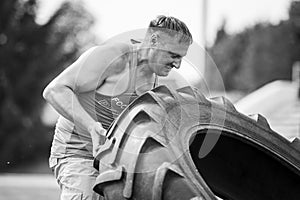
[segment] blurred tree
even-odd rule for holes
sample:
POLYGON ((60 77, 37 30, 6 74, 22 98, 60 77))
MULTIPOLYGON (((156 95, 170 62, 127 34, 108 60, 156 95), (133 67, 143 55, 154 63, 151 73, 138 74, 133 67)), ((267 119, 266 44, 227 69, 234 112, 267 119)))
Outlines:
POLYGON ((216 35, 215 44, 219 43, 221 41, 228 36, 226 32, 226 19, 223 19, 223 21, 220 28, 218 30, 216 35))
POLYGON ((294 38, 293 45, 293 55, 292 53, 293 60, 298 61, 300 61, 300 1, 293 1, 291 4, 289 11, 290 22, 291 22, 293 33, 293 40, 294 38))
MULTIPOLYGON (((252 27, 246 29, 240 33, 232 35, 227 34, 224 28, 224 24, 219 30, 214 44, 209 50, 210 54, 215 62, 222 77, 226 90, 240 90, 246 92, 250 92, 260 87, 268 82, 278 79, 291 79, 292 65, 294 61, 299 60, 300 56, 300 36, 300 1, 292 2, 290 9, 290 20, 282 21, 277 25, 273 25, 265 23, 260 23, 252 27)), ((213 83, 214 72, 209 73, 210 79, 213 83)), ((210 67, 208 67, 207 71, 211 71, 210 67)))
POLYGON ((38 7, 37 0, 1 0, 0 3, 0 168, 3 169, 24 162, 42 155, 47 157, 52 136, 42 124, 40 119, 40 115, 44 102, 41 96, 43 89, 49 81, 71 61, 75 59, 84 45, 92 45, 94 37, 86 31, 90 28, 94 21, 90 14, 85 11, 81 4, 77 4, 66 2, 54 13, 47 23, 40 25, 35 21, 38 7))
POLYGON ((293 43, 293 36, 290 24, 287 20, 275 26, 269 24, 263 25, 258 25, 253 28, 250 32, 249 37, 249 44, 245 50, 245 58, 241 66, 243 72, 247 73, 241 73, 240 78, 236 83, 238 84, 243 82, 243 77, 247 76, 252 76, 254 81, 251 87, 246 87, 242 89, 251 91, 271 81, 278 80, 278 79, 285 80, 291 80, 292 65, 293 61, 291 55, 293 51, 292 45, 293 43), (252 71, 245 71, 250 68, 252 71))
MULTIPOLYGON (((244 57, 244 49, 248 44, 248 30, 246 30, 241 33, 237 35, 230 35, 226 33, 225 26, 224 22, 218 31, 216 39, 214 45, 209 49, 209 53, 212 57, 213 60, 217 66, 218 70, 222 77, 224 85, 226 90, 231 90, 236 89, 236 77, 232 76, 240 73, 240 66, 243 61, 244 57)), ((207 69, 207 74, 210 78, 208 79, 212 88, 218 90, 220 86, 214 84, 214 74, 217 73, 215 68, 208 66, 207 69)), ((243 78, 247 85, 253 81, 251 75, 243 78)), ((243 84, 238 86, 239 87, 243 87, 243 84)))

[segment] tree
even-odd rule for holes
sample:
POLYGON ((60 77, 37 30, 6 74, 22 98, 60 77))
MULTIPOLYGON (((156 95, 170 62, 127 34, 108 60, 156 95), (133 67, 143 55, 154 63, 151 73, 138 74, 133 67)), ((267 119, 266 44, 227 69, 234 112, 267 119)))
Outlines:
MULTIPOLYGON (((222 76, 226 90, 238 90, 246 92, 250 92, 258 88, 267 83, 279 79, 291 80, 292 67, 293 63, 300 59, 299 55, 300 45, 299 33, 300 27, 299 21, 300 17, 300 1, 292 2, 290 9, 290 19, 281 22, 277 25, 273 25, 266 23, 259 23, 252 27, 246 29, 240 33, 231 35, 224 33, 224 28, 219 30, 217 39, 209 51, 218 68, 218 69, 222 76)), ((210 79, 213 81, 214 74, 210 72, 210 79)))
POLYGON ((300 61, 300 53, 299 55, 300 49, 300 1, 293 1, 291 4, 289 11, 289 16, 292 28, 293 36, 293 52, 292 56, 294 61, 300 61))
MULTIPOLYGON (((244 49, 248 44, 248 34, 247 30, 237 35, 229 35, 225 30, 223 24, 217 33, 217 37, 213 46, 208 50, 219 71, 222 76, 224 85, 226 90, 231 90, 236 89, 236 83, 234 75, 238 74, 240 71, 244 56, 244 49)), ((211 72, 207 74, 210 76, 209 80, 213 86, 214 74, 216 72, 211 72)), ((251 82, 251 77, 248 76, 244 81, 251 82), (249 80, 245 80, 248 78, 249 80)), ((208 66, 207 70, 210 71, 215 68, 208 66)), ((237 86, 243 88, 243 84, 239 84, 241 85, 237 86)), ((217 85, 215 89, 219 89, 217 85)))
POLYGON ((88 14, 80 4, 65 2, 53 15, 46 24, 40 25, 35 21, 38 7, 36 0, 2 0, 0 3, 0 162, 0 168, 4 168, 24 162, 37 157, 41 154, 47 156, 52 135, 46 134, 47 130, 42 124, 40 118, 40 114, 44 101, 41 96, 43 89, 50 80, 60 71, 78 56, 79 52, 85 45, 90 45, 93 41, 93 37, 86 31, 90 28, 94 21, 90 14, 88 14))

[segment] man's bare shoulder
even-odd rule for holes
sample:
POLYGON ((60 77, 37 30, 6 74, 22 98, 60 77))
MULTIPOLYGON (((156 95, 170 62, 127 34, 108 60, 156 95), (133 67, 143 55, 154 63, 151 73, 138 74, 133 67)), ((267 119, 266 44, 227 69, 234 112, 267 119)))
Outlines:
POLYGON ((108 75, 114 74, 122 72, 125 68, 129 58, 132 48, 131 44, 118 42, 119 43, 114 43, 110 42, 112 43, 107 43, 94 47, 93 52, 94 56, 99 58, 101 57, 102 59, 106 64, 105 68, 108 75))
POLYGON ((105 52, 105 54, 109 56, 111 55, 116 56, 120 56, 126 54, 130 52, 132 48, 132 45, 128 43, 114 42, 115 43, 112 42, 108 43, 104 43, 100 45, 94 47, 93 49, 94 53, 99 54, 101 54, 105 52))

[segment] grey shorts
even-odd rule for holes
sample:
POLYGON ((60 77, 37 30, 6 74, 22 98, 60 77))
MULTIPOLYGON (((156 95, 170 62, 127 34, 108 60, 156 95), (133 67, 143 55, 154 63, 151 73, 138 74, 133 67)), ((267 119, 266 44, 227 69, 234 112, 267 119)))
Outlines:
POLYGON ((59 185, 61 190, 61 195, 60 200, 101 200, 101 196, 93 191, 93 186, 96 179, 99 173, 93 166, 93 159, 70 157, 65 158, 49 158, 50 166, 54 170, 54 174, 59 185))

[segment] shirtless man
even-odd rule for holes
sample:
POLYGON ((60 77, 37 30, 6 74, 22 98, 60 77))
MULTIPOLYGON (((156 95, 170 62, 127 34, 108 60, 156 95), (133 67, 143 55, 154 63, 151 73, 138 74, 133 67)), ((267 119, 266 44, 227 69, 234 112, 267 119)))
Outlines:
POLYGON ((57 180, 61 189, 61 199, 85 199, 92 200, 101 198, 91 190, 98 174, 97 170, 93 168, 93 157, 97 151, 99 145, 103 143, 105 139, 106 131, 114 120, 128 104, 141 94, 154 88, 157 83, 157 76, 167 76, 173 68, 179 68, 183 57, 185 56, 189 47, 192 42, 192 37, 186 25, 182 22, 174 17, 158 16, 155 20, 151 21, 144 38, 139 45, 120 43, 112 43, 94 47, 83 53, 80 57, 53 80, 45 89, 43 93, 44 98, 55 108, 60 115, 56 127, 49 160, 50 166, 54 171, 57 180))

